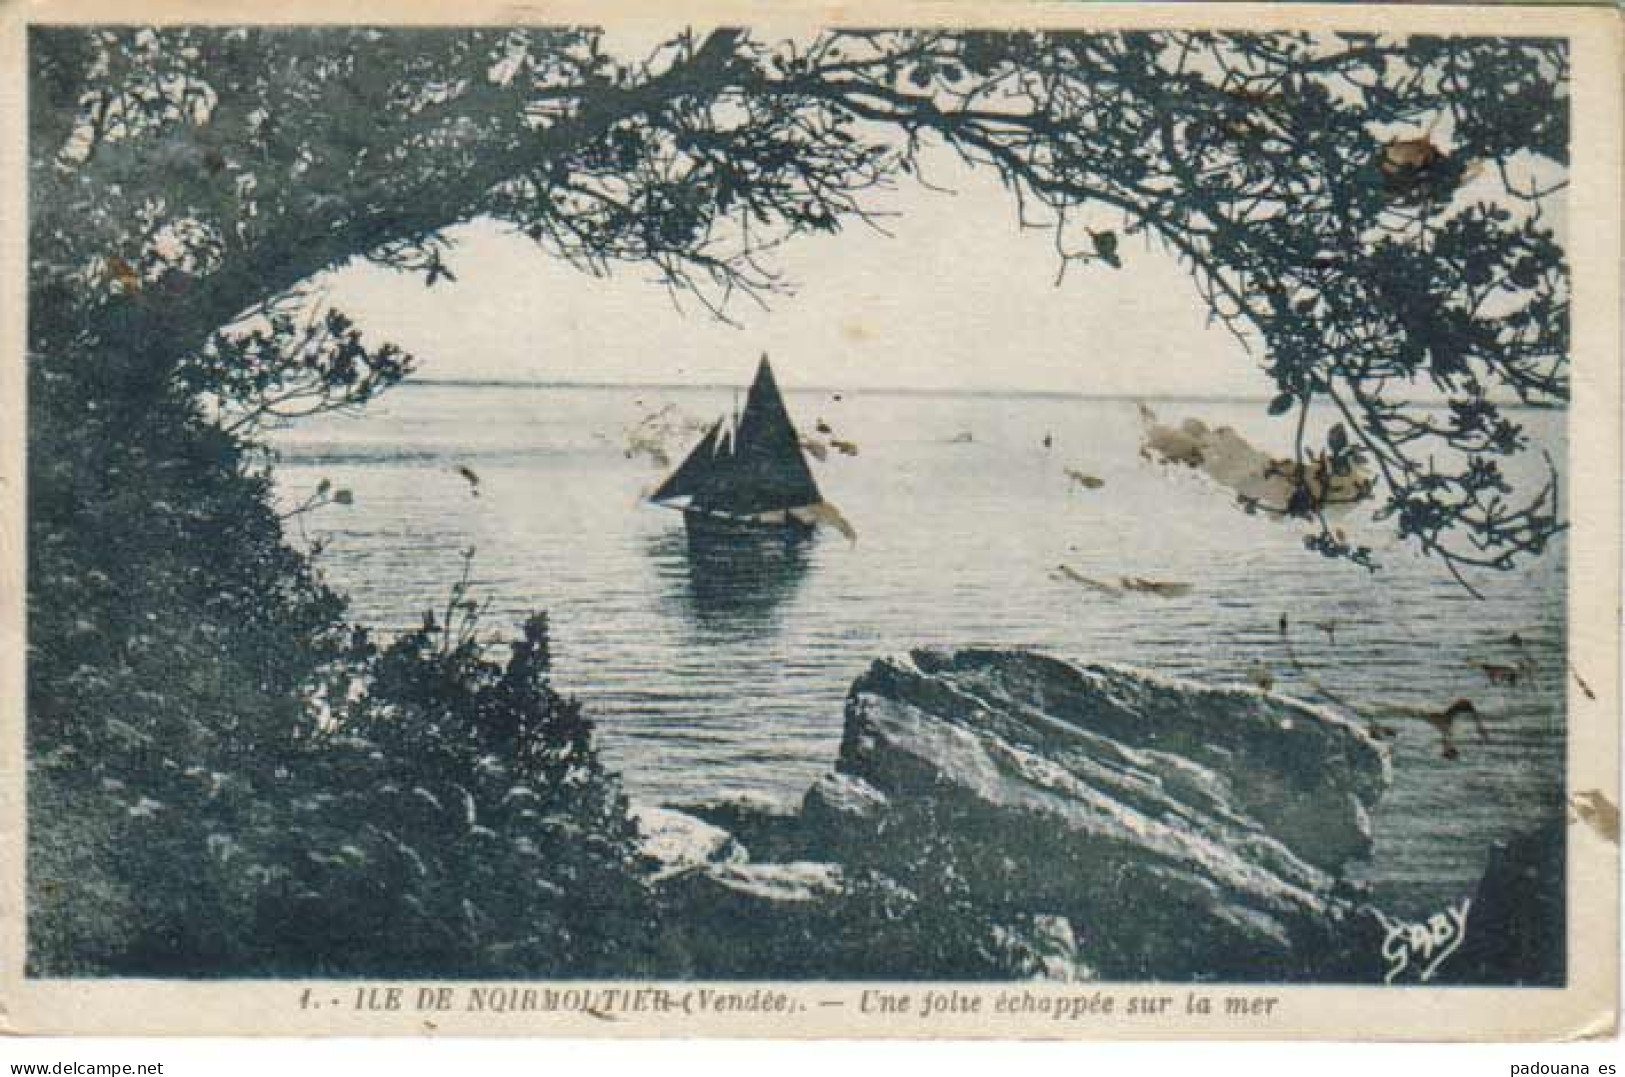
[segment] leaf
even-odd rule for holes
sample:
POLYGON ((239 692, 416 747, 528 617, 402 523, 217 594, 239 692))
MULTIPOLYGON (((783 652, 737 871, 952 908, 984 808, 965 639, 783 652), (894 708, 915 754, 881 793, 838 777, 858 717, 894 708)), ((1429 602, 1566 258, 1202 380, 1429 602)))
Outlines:
POLYGON ((1122 268, 1122 263, 1118 253, 1118 238, 1115 232, 1111 230, 1099 231, 1090 230, 1090 235, 1098 258, 1113 268, 1122 268))
POLYGON ((1521 288, 1532 288, 1539 283, 1541 275, 1541 269, 1537 260, 1532 257, 1525 257, 1518 260, 1512 267, 1508 275, 1513 284, 1521 288))
POLYGON ((109 271, 116 282, 122 287, 126 294, 141 291, 142 279, 139 273, 126 261, 122 257, 114 256, 107 263, 109 271))
POLYGON ((1314 496, 1306 486, 1301 485, 1294 488, 1287 504, 1286 511, 1288 515, 1296 517, 1305 517, 1311 514, 1316 508, 1316 502, 1314 496))
POLYGON ((1293 408, 1297 402, 1297 398, 1295 394, 1288 392, 1283 392, 1275 397, 1268 406, 1268 415, 1277 416, 1285 414, 1293 408))
POLYGON ((1380 166, 1384 174, 1391 177, 1414 174, 1431 167, 1444 158, 1445 154, 1425 136, 1420 138, 1392 140, 1383 147, 1380 160, 1380 166))
POLYGON ((1341 453, 1345 451, 1348 445, 1348 438, 1343 424, 1339 423, 1332 427, 1328 433, 1328 445, 1334 453, 1341 453))

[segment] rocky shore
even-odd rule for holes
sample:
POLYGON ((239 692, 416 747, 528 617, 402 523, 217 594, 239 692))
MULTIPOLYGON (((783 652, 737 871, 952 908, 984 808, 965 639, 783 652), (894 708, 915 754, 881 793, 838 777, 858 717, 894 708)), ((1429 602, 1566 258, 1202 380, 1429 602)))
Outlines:
MULTIPOLYGON (((877 661, 849 690, 839 758, 796 806, 738 800, 638 810, 657 887, 677 929, 670 936, 694 975, 734 977, 1102 979, 1255 982, 1383 982, 1385 924, 1344 870, 1371 852, 1370 813, 1391 781, 1386 749, 1359 725, 1302 702, 1250 688, 1214 688, 1112 665, 1073 664, 1029 652, 972 648, 917 652, 877 661)), ((1532 853, 1503 851, 1478 896, 1504 925, 1527 895, 1509 892, 1496 878, 1529 879, 1508 861, 1532 853)), ((1480 944, 1471 956, 1480 983, 1509 978, 1480 944)))

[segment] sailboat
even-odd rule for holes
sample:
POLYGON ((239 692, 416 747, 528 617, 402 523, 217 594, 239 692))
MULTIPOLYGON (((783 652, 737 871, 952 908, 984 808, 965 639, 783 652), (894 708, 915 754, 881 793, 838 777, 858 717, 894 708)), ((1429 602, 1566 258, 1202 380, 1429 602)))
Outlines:
POLYGON ((763 354, 742 412, 718 419, 674 471, 647 498, 653 503, 682 511, 691 536, 780 533, 789 538, 810 536, 819 522, 838 520, 840 516, 824 501, 801 448, 800 439, 786 409, 767 357, 763 354))

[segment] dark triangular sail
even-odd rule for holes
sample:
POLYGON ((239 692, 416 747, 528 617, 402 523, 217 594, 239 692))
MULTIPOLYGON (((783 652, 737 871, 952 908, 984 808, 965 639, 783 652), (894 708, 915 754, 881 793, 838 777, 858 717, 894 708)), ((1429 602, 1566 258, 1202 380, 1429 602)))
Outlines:
POLYGON ((692 496, 692 506, 739 516, 749 516, 817 503, 823 500, 800 448, 799 437, 789 416, 765 355, 761 362, 733 436, 731 450, 724 465, 705 469, 692 496))
POLYGON ((745 408, 731 429, 720 419, 665 481, 650 496, 651 501, 668 501, 686 497, 690 509, 739 517, 750 517, 818 504, 823 500, 800 448, 800 441, 764 355, 748 395, 745 408))
POLYGON ((664 501, 686 496, 691 497, 696 493, 708 472, 716 466, 718 447, 722 429, 722 420, 718 420, 709 429, 703 438, 682 462, 648 498, 653 501, 664 501))

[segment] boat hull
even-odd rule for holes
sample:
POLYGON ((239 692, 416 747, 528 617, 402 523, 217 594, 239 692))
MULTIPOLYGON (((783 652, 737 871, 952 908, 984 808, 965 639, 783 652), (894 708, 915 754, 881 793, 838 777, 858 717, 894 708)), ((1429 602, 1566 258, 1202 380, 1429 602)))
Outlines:
POLYGON ((685 508, 683 514, 686 528, 691 539, 699 541, 716 540, 768 540, 799 541, 810 537, 816 528, 815 524, 801 521, 787 514, 781 520, 763 520, 755 518, 730 516, 685 508))

